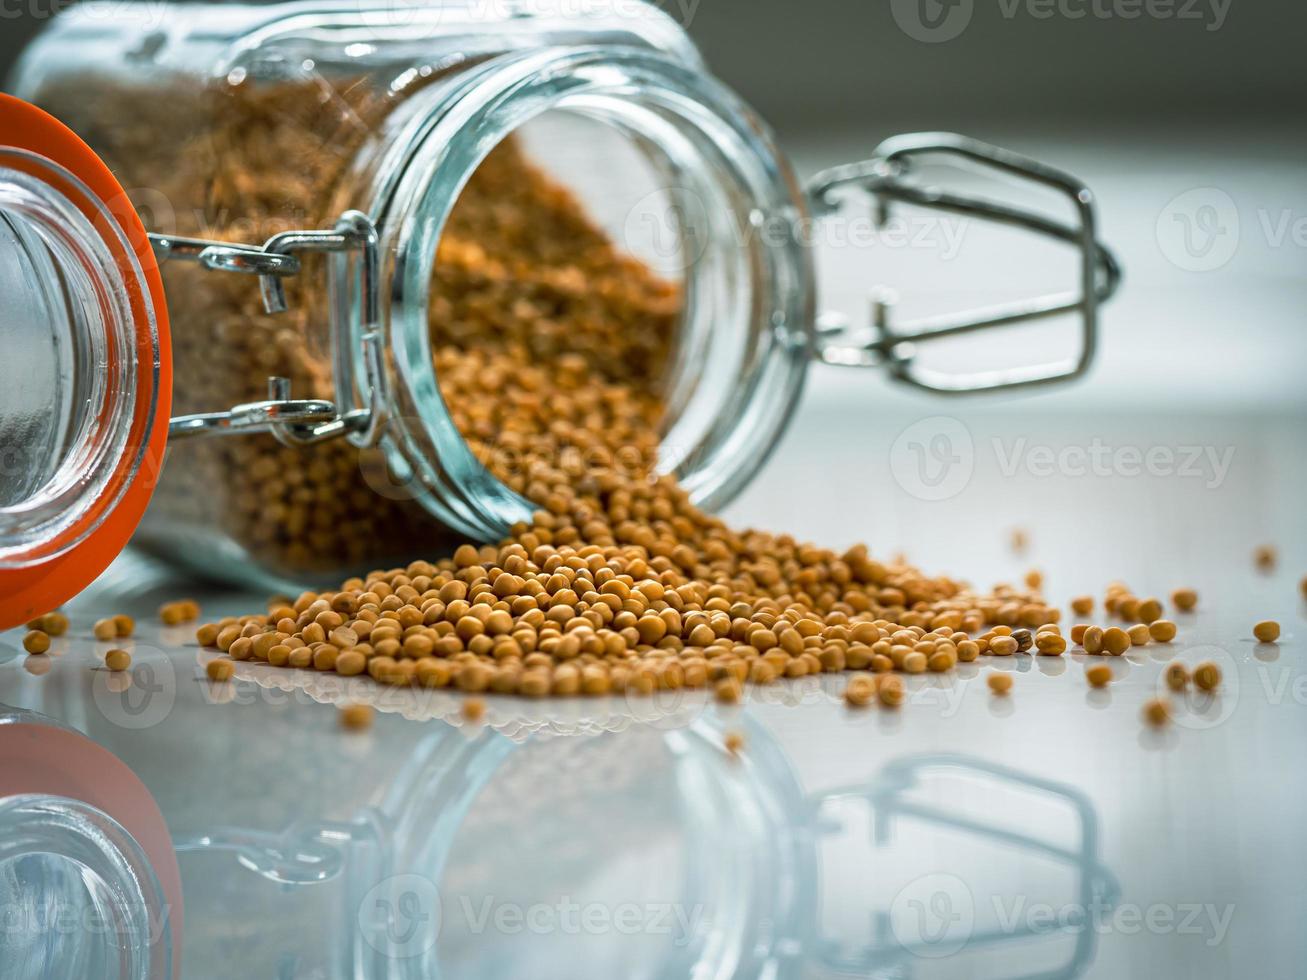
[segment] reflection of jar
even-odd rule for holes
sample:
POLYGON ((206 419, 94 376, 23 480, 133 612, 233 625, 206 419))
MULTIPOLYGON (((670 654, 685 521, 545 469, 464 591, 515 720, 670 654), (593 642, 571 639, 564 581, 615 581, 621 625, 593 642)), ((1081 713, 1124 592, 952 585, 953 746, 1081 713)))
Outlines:
MULTIPOLYGON (((376 733, 360 749, 379 764, 351 781, 333 754, 315 751, 313 726, 287 731, 283 759, 232 760, 201 726, 182 742, 199 766, 227 757, 232 786, 216 782, 160 797, 181 865, 187 916, 182 946, 186 975, 430 978, 449 976, 568 978, 585 962, 585 975, 638 978, 907 975, 913 963, 947 954, 954 966, 980 956, 992 968, 996 946, 1014 946, 1013 962, 1027 965, 1033 939, 1051 939, 1066 947, 1065 965, 1047 976, 1074 977, 1092 960, 1096 937, 1092 919, 1074 918, 1044 937, 992 920, 985 899, 1015 894, 1100 916, 1116 900, 1116 882, 1099 860, 1096 819, 1086 799, 1066 787, 964 757, 925 755, 897 759, 863 783, 810 796, 765 727, 744 720, 747 750, 740 758, 723 750, 721 720, 706 714, 688 727, 664 731, 640 726, 609 735, 531 740, 520 745, 491 732, 472 737, 441 724, 414 741, 408 725, 376 733), (943 931, 923 930, 916 903, 951 901, 943 931), (1033 805, 1059 814, 1055 835, 1028 827, 1021 818, 1033 805), (848 892, 829 895, 825 860, 846 872, 833 875, 848 892), (296 787, 322 778, 322 789, 299 795, 296 787)), ((162 761, 138 738, 118 738, 101 731, 157 788, 168 789, 162 761)), ((80 751, 105 754, 103 748, 84 739, 80 751)), ((69 799, 49 799, 48 808, 69 807, 69 799)), ((0 799, 0 828, 10 802, 0 799)))
POLYGON ((503 213, 505 188, 555 201, 557 185, 572 189, 597 223, 568 219, 579 238, 561 258, 542 247, 547 283, 531 296, 562 323, 574 323, 578 306, 626 325, 621 358, 661 402, 662 423, 649 425, 649 448, 703 507, 717 507, 743 486, 765 458, 796 405, 808 362, 887 364, 902 381, 954 390, 1047 380, 1082 372, 1092 352, 1096 304, 1115 284, 1115 266, 1096 244, 1089 195, 1070 177, 972 141, 939 136, 896 142, 871 161, 828 172, 803 192, 760 121, 705 70, 683 31, 655 9, 631 3, 553 17, 524 6, 438 3, 400 10, 346 1, 321 4, 83 4, 57 18, 27 53, 17 76, 18 93, 62 118, 109 163, 145 216, 165 268, 176 378, 172 455, 140 537, 142 543, 212 574, 285 580, 328 578, 439 549, 443 535, 492 539, 532 513, 527 498, 485 468, 454 423, 463 407, 442 401, 432 350, 452 301, 496 324, 521 301, 521 269, 491 274, 457 265, 462 243, 478 249, 506 226, 535 225, 503 213), (947 379, 922 372, 911 348, 922 332, 877 318, 878 336, 861 340, 817 330, 807 220, 836 208, 834 190, 847 183, 893 199, 1018 224, 1071 242, 1085 251, 1080 296, 929 328, 935 334, 1023 320, 1058 309, 1082 316, 1085 345, 1070 361, 1025 373, 947 379), (911 185, 900 177, 912 157, 946 153, 1046 183, 1073 195, 1080 224, 1073 227, 911 185), (460 226, 459 210, 482 180, 485 205, 460 226), (518 157, 519 146, 549 171, 545 187, 518 157), (630 264, 608 242, 617 240, 645 262, 630 264), (577 257, 598 253, 610 249, 593 271, 577 257), (241 277, 214 271, 258 274, 262 293, 241 277))

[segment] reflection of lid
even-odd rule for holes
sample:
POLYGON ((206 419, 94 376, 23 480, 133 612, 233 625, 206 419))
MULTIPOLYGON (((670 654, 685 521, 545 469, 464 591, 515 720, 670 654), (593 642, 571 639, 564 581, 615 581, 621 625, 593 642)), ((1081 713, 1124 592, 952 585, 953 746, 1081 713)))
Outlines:
POLYGON ((161 278, 144 228, 124 192, 104 163, 66 127, 36 108, 0 94, 0 291, 6 307, 0 328, 0 536, 0 629, 9 628, 63 604, 88 584, 119 554, 140 521, 161 467, 171 399, 169 335, 161 278))
MULTIPOLYGON (((92 879, 99 884, 101 912, 115 921, 114 941, 131 945, 132 959, 152 977, 179 976, 183 914, 180 872, 166 823, 152 795, 132 770, 108 750, 75 731, 40 716, 19 714, 16 718, 0 715, 0 824, 8 820, 24 832, 8 838, 0 854, 13 867, 16 862, 40 862, 7 898, 26 907, 78 909, 83 885, 92 879)), ((99 934, 87 933, 80 948, 76 942, 43 951, 58 963, 76 962, 76 956, 93 956, 91 940, 99 934)))

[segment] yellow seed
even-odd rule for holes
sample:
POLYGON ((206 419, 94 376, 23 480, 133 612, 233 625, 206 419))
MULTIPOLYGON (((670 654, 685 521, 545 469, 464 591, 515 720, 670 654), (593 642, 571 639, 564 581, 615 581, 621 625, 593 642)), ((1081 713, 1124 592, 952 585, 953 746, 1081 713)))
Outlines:
POLYGON ((117 638, 126 638, 132 636, 135 624, 133 618, 124 614, 118 614, 112 618, 117 638))
POLYGON ((962 640, 957 645, 957 657, 960 662, 973 662, 978 658, 980 650, 979 646, 975 641, 969 640, 962 640))
POLYGON ((1025 582, 1028 587, 1033 590, 1039 590, 1043 583, 1043 579, 1042 572, 1036 569, 1032 569, 1025 574, 1025 582))
POLYGON ((717 701, 724 704, 735 704, 741 699, 742 689, 740 682, 733 676, 720 679, 714 687, 714 694, 717 701))
POLYGON ((1013 679, 1010 674, 996 671, 989 674, 987 678, 987 683, 990 690, 993 694, 1003 696, 1007 695, 1013 687, 1013 679))
POLYGON ((1094 605, 1094 601, 1092 596, 1085 595, 1072 598, 1070 602, 1070 607, 1072 611, 1078 615, 1085 616, 1092 612, 1094 605))
POLYGON ((209 661, 205 666, 206 673, 210 680, 220 682, 229 680, 234 675, 234 663, 228 659, 216 658, 209 661))
POLYGON ((1165 683, 1173 691, 1183 691, 1189 683, 1190 675, 1186 666, 1181 661, 1171 661, 1164 670, 1165 683))
POLYGON ((1119 656, 1125 653, 1131 647, 1131 637, 1126 631, 1118 627, 1110 627, 1103 631, 1102 640, 1103 652, 1113 656, 1119 656))
POLYGON ((1151 641, 1151 631, 1148 625, 1141 623, 1132 626, 1126 631, 1129 638, 1131 646, 1145 646, 1151 641))
POLYGON ((1265 573, 1273 571, 1276 566, 1278 559, 1277 549, 1270 545, 1263 545, 1256 548, 1254 552, 1254 562, 1257 569, 1265 573))
POLYGON ((1172 592, 1171 597, 1172 604, 1181 612, 1190 612, 1196 607, 1198 600, 1198 596, 1195 590, 1188 588, 1178 588, 1172 592))
POLYGON ((1113 675, 1110 667, 1104 663, 1096 663, 1087 668, 1085 675, 1087 680, 1090 685, 1096 688, 1100 688, 1105 686, 1111 682, 1113 675))
POLYGON ((1147 598, 1139 602, 1135 610, 1135 617, 1139 622, 1148 623, 1155 621, 1161 617, 1162 611, 1162 606, 1160 601, 1155 598, 1147 598))
POLYGON ((725 734, 723 742, 725 748, 731 755, 736 756, 740 754, 745 746, 745 738, 743 734, 737 731, 730 731, 725 734))
POLYGON ((1063 654, 1066 649, 1066 640, 1061 635, 1051 632, 1037 634, 1035 644, 1040 654, 1054 656, 1063 654))
POLYGON ((118 637, 117 625, 113 618, 107 618, 96 621, 93 625, 92 630, 93 635, 97 640, 106 641, 114 639, 118 637))
POLYGON ((1153 727, 1162 727, 1168 724, 1171 718, 1171 707, 1169 702, 1162 698, 1154 698, 1145 703, 1142 712, 1144 720, 1153 727))
POLYGON ((22 641, 22 645, 28 653, 39 654, 47 652, 50 647, 50 636, 44 631, 33 629, 25 635, 22 641))
POLYGON ((989 652, 996 656, 1012 656, 1018 651, 1018 641, 1010 635, 1002 636, 997 636, 990 640, 989 645, 989 652))
POLYGON ((33 631, 41 631, 52 637, 57 637, 65 634, 69 625, 68 617, 61 612, 56 611, 38 617, 27 624, 27 629, 33 631))
POLYGON ((850 706, 863 707, 869 704, 875 699, 877 692, 877 683, 875 675, 859 673, 851 676, 845 688, 844 695, 845 700, 850 706))
POLYGON ((205 624, 197 629, 196 636, 197 642, 203 647, 215 647, 217 644, 217 639, 219 632, 219 627, 215 624, 205 624))
POLYGON ((905 673, 914 674, 919 674, 926 671, 928 664, 928 660, 925 654, 914 651, 904 657, 902 669, 905 673))
POLYGON ((1103 652, 1103 647, 1105 631, 1100 626, 1092 625, 1086 628, 1082 634, 1081 643, 1087 654, 1096 654, 1103 652))
POLYGON ((1158 620, 1149 624, 1149 633, 1152 640, 1161 643, 1167 643, 1173 641, 1177 633, 1177 629, 1176 624, 1168 620, 1158 620))
POLYGON ((1195 686, 1204 691, 1210 692, 1215 690, 1220 686, 1222 679, 1222 673, 1218 665, 1210 661, 1198 664, 1194 669, 1192 677, 1195 686))
POLYGON ((1259 642, 1268 643, 1274 642, 1278 640, 1280 636, 1280 625, 1275 621, 1268 620, 1259 622, 1254 626, 1253 631, 1254 636, 1259 642))
POLYGON ((121 649, 110 649, 105 655, 104 661, 105 665, 109 670, 117 672, 124 671, 130 666, 131 660, 130 654, 126 651, 121 649))
POLYGON ((347 731, 356 732, 365 731, 371 727, 374 719, 374 711, 370 705, 363 703, 352 703, 340 707, 338 714, 338 721, 341 728, 347 731))

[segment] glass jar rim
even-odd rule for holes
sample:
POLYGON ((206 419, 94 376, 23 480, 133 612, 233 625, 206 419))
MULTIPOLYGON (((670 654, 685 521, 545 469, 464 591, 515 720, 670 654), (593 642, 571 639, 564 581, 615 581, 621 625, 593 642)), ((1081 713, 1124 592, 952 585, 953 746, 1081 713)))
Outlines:
MULTIPOLYGON (((410 478, 406 491, 453 529, 485 541, 503 536, 514 523, 529 522, 536 507, 489 472, 460 434, 441 395, 433 361, 427 319, 438 245, 445 223, 473 171, 501 141, 544 112, 604 101, 635 132, 654 117, 679 127, 716 151, 713 180, 735 193, 722 198, 748 203, 744 214, 733 215, 751 231, 779 212, 788 222, 806 213, 803 194, 765 125, 734 93, 710 76, 666 54, 645 49, 601 46, 538 51, 493 58, 462 75, 450 87, 436 87, 413 98, 423 100, 394 139, 407 153, 389 162, 393 169, 370 209, 378 226, 387 267, 389 345, 399 382, 386 449, 393 470, 410 478)), ((770 454, 798 404, 813 344, 814 290, 810 254, 797 240, 771 241, 752 233, 746 242, 754 268, 767 272, 758 286, 767 292, 754 306, 765 311, 765 322, 754 324, 752 370, 713 425, 712 443, 674 453, 675 471, 696 505, 720 508, 741 490, 770 454)))
POLYGON ((141 435, 152 428, 160 384, 157 325, 152 309, 140 310, 132 299, 149 295, 149 287, 129 240, 104 202, 76 175, 56 162, 21 148, 0 146, 0 206, 12 221, 20 222, 47 251, 51 265, 61 278, 63 312, 81 328, 72 339, 71 359, 82 369, 81 387, 70 392, 69 400, 85 404, 60 460, 46 480, 23 499, 0 505, 0 569, 27 568, 66 555, 100 529, 130 488, 145 457, 148 443, 141 435), (139 334, 143 325, 154 353, 149 387, 140 388, 139 334))

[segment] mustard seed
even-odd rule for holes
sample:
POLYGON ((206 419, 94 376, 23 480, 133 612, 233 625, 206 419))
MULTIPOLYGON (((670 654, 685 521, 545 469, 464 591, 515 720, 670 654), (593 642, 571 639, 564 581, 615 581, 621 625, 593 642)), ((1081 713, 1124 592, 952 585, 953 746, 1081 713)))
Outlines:
POLYGON ((1172 713, 1170 703, 1162 698, 1154 698, 1145 703, 1142 712, 1144 720, 1151 726, 1160 728, 1166 726, 1170 721, 1172 713))
POLYGON ((1143 646, 1147 645, 1151 639, 1151 631, 1149 626, 1143 623, 1139 623, 1129 627, 1126 631, 1132 647, 1143 646))
POLYGON ((1103 652, 1105 631, 1100 626, 1092 625, 1086 628, 1082 635, 1081 643, 1086 653, 1096 655, 1103 652))
POLYGON ((106 618, 97 621, 93 624, 92 631, 94 638, 101 641, 106 641, 118 638, 118 628, 114 618, 106 618))
POLYGON ((1274 570, 1278 562, 1278 554, 1276 548, 1270 545, 1261 545, 1254 550, 1254 563, 1257 569, 1264 573, 1269 573, 1274 570))
POLYGON ((1163 674, 1166 685, 1173 691, 1179 692, 1186 689, 1190 680, 1190 674, 1185 664, 1180 661, 1171 661, 1166 667, 1163 674))
POLYGON ((1150 623, 1160 618, 1162 613, 1162 606, 1159 600, 1155 598, 1149 598, 1140 600, 1134 612, 1134 616, 1140 623, 1150 623))
POLYGON ((1085 616, 1091 613, 1094 607, 1094 601, 1092 596, 1084 595, 1072 598, 1070 602, 1070 608, 1076 615, 1085 616))
POLYGON ((111 671, 118 672, 124 671, 130 666, 131 660, 131 656, 127 651, 120 649, 112 649, 106 652, 104 659, 105 666, 111 671))
POLYGON ((462 716, 466 721, 474 723, 481 721, 484 717, 486 713, 486 702, 481 697, 469 697, 464 699, 461 710, 462 716))
POLYGON ((1167 620, 1158 620, 1149 624, 1149 632, 1152 640, 1161 643, 1169 643, 1177 636, 1177 629, 1175 623, 1167 620))
POLYGON ((65 634, 69 626, 69 621, 67 616, 61 612, 55 611, 38 617, 27 624, 28 631, 41 631, 52 637, 58 637, 65 634))
POLYGON ((1222 673, 1218 665, 1213 662, 1208 661, 1199 664, 1193 669, 1192 679, 1195 686, 1204 691, 1210 692, 1215 690, 1220 686, 1222 679, 1222 673))
POLYGON ((23 647, 28 653, 35 654, 46 653, 50 647, 50 637, 46 632, 33 629, 24 636, 22 642, 23 647))
POLYGON ((1109 627, 1102 633, 1102 651, 1111 656, 1119 656, 1125 653, 1131 646, 1131 639, 1129 634, 1124 630, 1118 627, 1109 627))
POLYGON ((205 668, 208 678, 215 682, 222 682, 230 680, 234 673, 234 664, 230 659, 216 658, 208 661, 205 668))
POLYGON ((1178 588, 1172 592, 1171 597, 1172 603, 1178 611, 1185 612, 1190 612, 1196 607, 1198 600, 1198 596, 1195 590, 1188 588, 1178 588))
POLYGON ((1259 622, 1253 627, 1253 635, 1259 642, 1266 643, 1270 643, 1275 642, 1279 639, 1281 631, 1279 623, 1275 621, 1268 620, 1259 622))
POLYGON ((116 636, 119 638, 127 638, 133 635, 135 624, 134 619, 130 616, 123 614, 119 614, 112 617, 116 636))
POLYGON ((1050 632, 1039 633, 1035 640, 1035 644, 1040 655, 1056 656, 1064 653, 1067 645, 1065 638, 1056 633, 1050 632))
POLYGON ((989 641, 989 652, 996 656, 1010 656, 1015 654, 1018 650, 1018 641, 1011 636, 997 636, 989 641))

